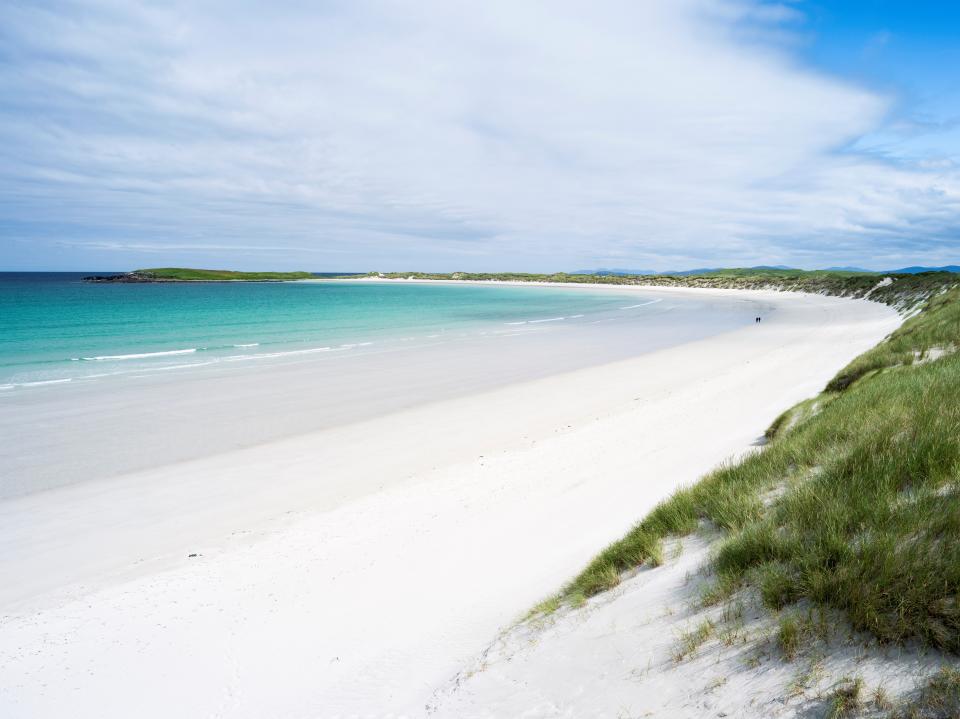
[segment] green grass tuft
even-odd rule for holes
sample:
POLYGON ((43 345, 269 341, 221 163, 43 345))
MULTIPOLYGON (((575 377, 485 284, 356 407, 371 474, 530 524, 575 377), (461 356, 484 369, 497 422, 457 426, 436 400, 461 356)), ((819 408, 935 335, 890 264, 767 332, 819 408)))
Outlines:
POLYGON ((764 605, 771 609, 779 610, 795 601, 800 593, 795 578, 785 566, 776 562, 771 562, 761 566, 759 582, 761 599, 764 605))
POLYGON ((694 656, 702 645, 714 636, 716 628, 715 624, 708 619, 703 621, 691 630, 681 634, 674 650, 672 657, 675 662, 679 663, 690 657, 694 656))
POLYGON ((780 618, 776 638, 778 647, 788 661, 792 661, 795 657, 800 647, 803 633, 802 625, 794 615, 786 615, 780 618))
POLYGON ((841 719, 852 716, 861 706, 863 685, 862 678, 844 679, 834 690, 829 697, 827 711, 825 715, 826 719, 841 719))
POLYGON ((960 671, 950 668, 944 668, 931 678, 925 687, 919 692, 917 697, 907 705, 896 716, 903 719, 954 719, 960 715, 960 671))
POLYGON ((687 535, 697 527, 697 516, 694 505, 686 492, 681 491, 655 508, 645 520, 638 525, 624 538, 612 544, 593 560, 562 592, 562 596, 576 604, 581 603, 586 598, 618 585, 621 573, 649 562, 654 566, 659 566, 663 561, 663 538, 672 535, 687 535))

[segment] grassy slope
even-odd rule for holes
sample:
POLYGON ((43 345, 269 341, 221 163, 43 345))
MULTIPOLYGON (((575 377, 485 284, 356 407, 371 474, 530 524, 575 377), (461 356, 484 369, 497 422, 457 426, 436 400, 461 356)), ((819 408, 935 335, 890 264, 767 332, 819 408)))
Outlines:
POLYGON ((727 532, 712 565, 719 579, 707 602, 747 586, 757 589, 766 605, 776 609, 803 600, 843 610, 852 625, 893 643, 916 638, 948 651, 960 653, 960 353, 951 353, 960 343, 960 288, 929 299, 923 310, 885 340, 843 369, 820 396, 802 403, 779 418, 771 429, 772 441, 764 451, 719 469, 660 504, 626 536, 606 549, 556 597, 540 607, 546 611, 565 602, 576 604, 619 583, 621 573, 645 562, 660 563, 664 536, 689 534, 705 521, 727 532), (935 348, 948 350, 933 360, 935 348))
POLYGON ((307 272, 241 272, 225 270, 214 270, 183 268, 151 268, 138 270, 134 273, 158 279, 186 281, 264 281, 310 279, 314 278, 314 274, 307 272))

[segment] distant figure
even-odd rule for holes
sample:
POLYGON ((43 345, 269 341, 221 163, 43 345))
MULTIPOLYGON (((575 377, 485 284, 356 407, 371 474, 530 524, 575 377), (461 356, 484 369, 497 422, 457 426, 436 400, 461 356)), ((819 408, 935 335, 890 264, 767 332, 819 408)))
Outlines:
POLYGON ((761 319, 762 318, 758 316, 754 318, 756 323, 760 323, 761 319))

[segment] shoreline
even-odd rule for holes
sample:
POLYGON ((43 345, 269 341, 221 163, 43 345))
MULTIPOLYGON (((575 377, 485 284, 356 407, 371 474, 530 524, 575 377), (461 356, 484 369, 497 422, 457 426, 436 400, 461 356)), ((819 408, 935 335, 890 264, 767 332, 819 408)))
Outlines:
MULTIPOLYGON (((605 543, 616 538, 659 499, 728 457, 746 451, 780 410, 818 390, 837 368, 900 324, 895 311, 875 303, 809 295, 755 292, 778 306, 775 321, 624 360, 410 409, 356 424, 138 473, 121 482, 92 483, 0 503, 5 551, 4 570, 20 596, 5 598, 0 661, 16 670, 0 687, 0 703, 11 717, 47 713, 61 699, 56 688, 84 678, 71 700, 77 717, 95 714, 94 698, 113 691, 119 713, 161 717, 171 710, 148 690, 159 673, 175 683, 179 700, 203 713, 249 716, 421 710, 425 698, 489 640, 495 631, 555 588, 605 543), (263 641, 281 642, 283 660, 262 655, 263 641), (72 587, 43 585, 49 577, 74 576, 72 587), (39 648, 40 632, 65 640, 39 648), (128 679, 122 688, 111 683, 122 667, 128 679)), ((687 292, 691 289, 635 287, 638 291, 687 292)))
POLYGON ((674 294, 687 294, 694 293, 704 296, 714 292, 715 296, 744 297, 765 293, 840 297, 833 295, 822 295, 814 293, 790 290, 779 290, 768 287, 757 289, 747 289, 701 286, 668 286, 655 284, 567 282, 506 280, 467 280, 414 278, 410 279, 365 277, 355 278, 321 278, 286 281, 300 283, 340 283, 344 282, 398 284, 427 284, 524 287, 526 286, 628 292, 638 291, 674 294))
MULTIPOLYGON (((732 296, 721 292, 701 294, 622 289, 602 296, 611 309, 584 320, 579 306, 558 311, 558 316, 522 313, 509 322, 411 329, 396 336, 358 336, 341 346, 319 339, 307 345, 255 347, 250 362, 221 361, 189 348, 197 364, 137 368, 124 366, 98 379, 54 379, 4 393, 0 407, 0 432, 10 439, 7 450, 0 449, 0 473, 9 478, 0 488, 0 500, 93 478, 115 477, 359 422, 402 410, 628 359, 744 326, 771 305, 763 296, 732 296), (656 300, 655 307, 634 312, 636 294, 656 300), (255 358, 262 351, 268 359, 255 358)), ((527 289, 534 306, 541 287, 527 289)), ((577 294, 560 287, 555 293, 577 294)))

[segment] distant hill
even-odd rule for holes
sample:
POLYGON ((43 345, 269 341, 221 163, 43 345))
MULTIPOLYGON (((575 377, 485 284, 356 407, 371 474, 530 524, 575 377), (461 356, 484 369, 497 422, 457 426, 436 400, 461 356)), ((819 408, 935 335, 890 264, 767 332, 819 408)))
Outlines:
MULTIPOLYGON (((679 271, 675 270, 667 271, 658 271, 646 269, 600 268, 591 270, 577 270, 569 274, 582 275, 611 276, 646 275, 677 276, 685 276, 707 274, 719 272, 725 268, 699 268, 679 271)), ((743 269, 754 270, 789 270, 794 268, 782 265, 774 266, 762 265, 743 269)))
POLYGON ((899 269, 885 271, 893 274, 916 274, 924 272, 943 272, 960 273, 960 266, 956 265, 947 265, 938 267, 916 266, 907 267, 899 269))
POLYGON ((647 275, 658 274, 654 270, 646 269, 603 268, 593 269, 576 270, 570 273, 576 275, 616 276, 639 275, 647 275))
MULTIPOLYGON (((725 268, 698 268, 686 270, 657 271, 645 269, 602 268, 591 270, 587 269, 575 271, 569 274, 580 275, 613 276, 644 275, 678 276, 705 275, 729 271, 725 268)), ((823 271, 879 274, 916 274, 926 272, 943 272, 960 273, 960 265, 949 265, 939 267, 917 266, 886 270, 869 270, 854 266, 836 266, 828 267, 823 271)), ((762 265, 746 268, 735 268, 739 271, 790 270, 796 269, 783 265, 762 265)))
MULTIPOLYGON (((676 276, 685 276, 711 274, 732 271, 727 268, 699 268, 695 269, 680 271, 671 271, 660 273, 660 274, 676 276)), ((788 266, 780 265, 773 266, 764 265, 744 268, 732 268, 732 270, 737 272, 750 271, 764 271, 775 270, 779 271, 796 269, 788 266)))
POLYGON ((723 268, 695 268, 695 269, 676 271, 667 271, 659 273, 663 275, 678 276, 687 276, 713 273, 719 271, 723 268))

